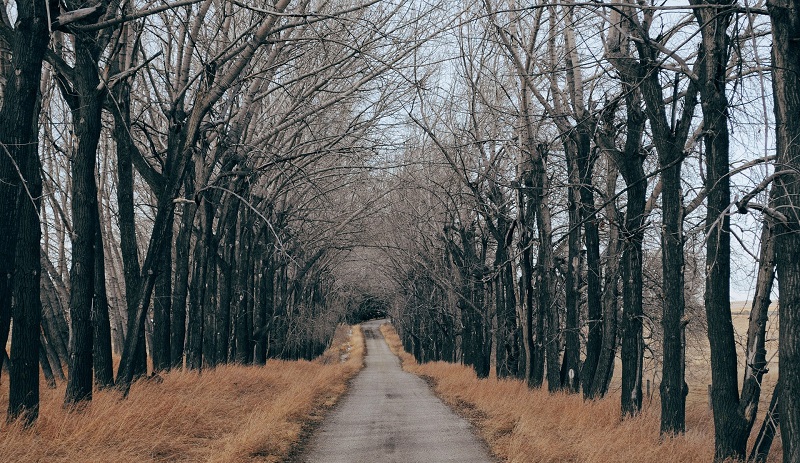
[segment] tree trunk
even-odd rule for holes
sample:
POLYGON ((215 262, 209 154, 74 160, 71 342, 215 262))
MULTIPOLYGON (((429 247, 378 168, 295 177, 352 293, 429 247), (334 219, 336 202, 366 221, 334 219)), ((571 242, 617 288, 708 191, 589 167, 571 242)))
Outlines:
MULTIPOLYGON (((171 335, 170 344, 171 353, 170 355, 172 368, 182 368, 186 336, 187 299, 189 290, 190 259, 191 249, 191 237, 197 208, 194 203, 183 203, 183 208, 181 216, 181 222, 175 244, 176 251, 175 266, 175 281, 172 298, 171 308, 170 331, 171 335)), ((185 188, 185 195, 189 197, 194 196, 194 189, 191 172, 187 177, 185 188)))
POLYGON ((548 382, 551 388, 558 371, 558 344, 552 336, 556 335, 558 329, 549 320, 557 318, 555 307, 551 304, 551 285, 550 274, 553 262, 552 257, 549 210, 546 200, 548 180, 545 165, 547 145, 535 143, 533 122, 530 107, 530 97, 527 85, 523 78, 522 87, 522 113, 524 132, 524 138, 521 143, 527 158, 523 163, 521 181, 525 194, 520 193, 520 209, 525 215, 521 217, 522 275, 523 279, 525 316, 523 337, 526 348, 526 381, 530 387, 541 387, 544 380, 545 365, 547 364, 548 382), (534 226, 538 229, 539 245, 535 269, 533 265, 533 232, 534 226), (546 334, 553 342, 546 342, 546 334), (532 284, 535 277, 536 285, 532 284))
MULTIPOLYGON (((638 79, 641 85, 646 111, 653 133, 653 140, 658 152, 658 160, 662 178, 662 268, 663 288, 662 321, 664 333, 662 383, 660 387, 662 408, 661 423, 661 432, 665 434, 681 433, 685 428, 685 409, 684 352, 682 342, 684 304, 683 207, 683 195, 681 189, 681 167, 684 147, 697 99, 697 87, 695 82, 690 81, 684 99, 683 113, 677 125, 671 124, 667 117, 659 74, 653 66, 656 61, 656 51, 648 45, 637 42, 640 58, 638 79)), ((625 368, 623 365, 623 414, 637 414, 641 407, 641 367, 637 368, 638 373, 636 378, 625 379, 625 368)), ((623 358, 632 356, 635 348, 637 352, 636 363, 640 365, 643 346, 639 334, 637 341, 623 339, 623 358)), ((641 329, 640 314, 627 314, 625 319, 638 333, 641 329)), ((628 234, 636 229, 628 228, 628 234)), ((626 279, 632 276, 627 274, 626 279)))
MULTIPOLYGON (((217 335, 215 343, 216 345, 216 357, 218 363, 228 363, 229 359, 229 350, 230 344, 231 326, 230 322, 233 281, 232 275, 234 266, 234 251, 233 246, 235 238, 235 232, 234 230, 236 218, 234 214, 229 214, 228 223, 233 222, 233 226, 226 226, 227 229, 223 238, 221 251, 222 257, 218 259, 219 277, 219 304, 216 321, 217 335)), ((223 233, 220 229, 217 233, 223 233)))
POLYGON ((760 463, 765 463, 769 454, 774 439, 780 424, 779 406, 781 389, 779 380, 774 389, 766 415, 758 434, 755 440, 753 448, 748 458, 747 462, 760 463))
MULTIPOLYGON (((588 333, 586 344, 586 358, 580 373, 580 378, 583 385, 583 393, 585 398, 592 397, 591 391, 601 354, 606 321, 603 313, 600 262, 600 243, 597 212, 594 203, 593 174, 596 155, 587 147, 579 152, 576 162, 579 176, 580 218, 583 223, 587 268, 587 319, 588 333)), ((590 135, 587 130, 588 122, 581 122, 579 129, 581 136, 586 138, 586 145, 589 144, 590 135)))
POLYGON ((49 389, 56 389, 56 382, 47 352, 46 344, 42 336, 40 336, 39 357, 39 361, 46 384, 49 389))
POLYGON ((38 417, 39 399, 39 375, 38 360, 41 308, 39 275, 41 271, 39 210, 42 186, 38 149, 39 91, 43 57, 49 42, 47 7, 57 10, 57 1, 42 2, 20 2, 17 6, 17 19, 13 37, 11 66, 5 76, 7 82, 0 117, 0 139, 4 152, 0 159, 0 238, 0 344, 4 352, 9 330, 9 320, 13 317, 13 325, 9 389, 8 421, 20 417, 26 426, 32 425, 38 417))
POLYGON ((156 269, 157 274, 155 282, 153 306, 153 329, 152 358, 154 371, 169 371, 172 364, 171 359, 171 330, 170 326, 172 289, 172 248, 171 243, 173 234, 173 228, 168 226, 166 240, 171 244, 163 248, 156 269))
MULTIPOLYGON (((608 243, 606 250, 606 266, 603 290, 603 329, 601 349, 597 365, 588 396, 590 398, 603 397, 608 391, 614 368, 617 346, 618 312, 620 265, 620 225, 625 222, 620 219, 615 202, 609 202, 606 207, 606 216, 609 224, 608 243)), ((615 193, 616 189, 618 169, 613 162, 609 162, 607 172, 607 182, 606 194, 609 198, 615 193)), ((629 126, 629 132, 633 127, 629 126)))
POLYGON ((258 316, 255 325, 255 330, 254 335, 256 342, 254 362, 261 365, 265 364, 268 354, 268 326, 270 323, 269 317, 271 317, 274 311, 274 285, 275 271, 271 256, 271 252, 272 244, 269 235, 265 234, 264 243, 258 255, 261 256, 261 269, 259 299, 257 311, 258 316))
MULTIPOLYGON (((130 135, 130 85, 126 82, 121 82, 114 87, 114 104, 111 106, 114 119, 113 135, 117 150, 117 195, 120 235, 120 245, 124 274, 127 316, 123 332, 126 344, 128 341, 129 327, 133 322, 138 307, 142 281, 136 232, 133 185, 133 152, 137 149, 130 135)), ((131 380, 146 373, 146 350, 144 338, 144 319, 133 332, 134 338, 129 341, 134 347, 127 354, 131 356, 130 371, 131 380)), ((125 55, 120 55, 119 59, 123 60, 125 55)), ((124 346, 117 346, 124 352, 124 346)))
POLYGON ((95 257, 99 220, 98 198, 95 175, 97 148, 101 131, 101 103, 97 89, 99 82, 96 65, 98 52, 92 39, 78 34, 75 38, 76 61, 75 68, 75 95, 67 95, 66 99, 71 102, 72 117, 78 142, 77 150, 72 156, 72 216, 73 228, 70 306, 70 319, 71 323, 69 377, 64 402, 65 407, 92 400, 93 374, 93 345, 94 329, 92 321, 93 303, 95 288, 95 257))
MULTIPOLYGON (((202 363, 204 327, 203 306, 206 281, 206 272, 209 268, 206 264, 208 247, 205 241, 206 235, 203 231, 198 238, 194 248, 192 281, 189 290, 189 299, 188 326, 186 337, 186 368, 196 370, 201 369, 202 363)), ((200 230, 206 231, 206 223, 210 220, 207 216, 207 208, 202 208, 200 215, 200 230)))
POLYGON ((95 238, 94 293, 92 310, 93 328, 93 356, 94 378, 95 384, 101 389, 112 387, 114 383, 114 378, 111 339, 111 328, 106 287, 106 277, 103 238, 100 228, 100 218, 98 212, 95 216, 95 238))
POLYGON ((783 169, 790 169, 792 173, 783 175, 776 180, 776 211, 783 214, 783 218, 776 224, 776 259, 779 293, 779 353, 780 389, 775 392, 779 397, 780 430, 783 447, 783 461, 788 462, 800 461, 800 218, 796 212, 800 201, 800 141, 797 137, 800 129, 800 58, 800 0, 774 0, 767 3, 772 24, 773 41, 772 50, 772 77, 776 131, 777 164, 783 169))
POLYGON ((569 392, 578 392, 580 383, 580 309, 582 280, 581 275, 581 207, 578 189, 580 182, 579 171, 576 158, 584 155, 582 151, 589 150, 588 139, 581 133, 576 138, 565 143, 565 148, 569 180, 568 195, 568 253, 565 276, 566 306, 565 329, 565 345, 563 362, 561 366, 560 383, 561 387, 569 392))
POLYGON ((48 263, 42 250, 42 265, 43 269, 41 278, 42 284, 43 312, 42 326, 45 336, 63 364, 67 364, 69 356, 67 349, 68 343, 68 329, 66 321, 59 297, 57 296, 55 286, 48 273, 44 268, 48 263), (65 337, 62 330, 67 331, 67 335, 65 337))
POLYGON ((205 254, 206 260, 203 264, 207 267, 204 273, 205 277, 203 295, 203 345, 202 349, 203 361, 203 366, 213 368, 217 365, 216 352, 216 321, 217 299, 217 267, 218 241, 213 235, 214 208, 210 201, 206 200, 203 204, 204 210, 204 241, 206 248, 205 254))

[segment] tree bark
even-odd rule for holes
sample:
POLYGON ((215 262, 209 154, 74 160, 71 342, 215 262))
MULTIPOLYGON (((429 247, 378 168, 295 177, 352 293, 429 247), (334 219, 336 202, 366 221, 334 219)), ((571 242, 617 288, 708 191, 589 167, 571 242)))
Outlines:
POLYGON ((581 151, 589 149, 588 141, 582 133, 564 144, 569 182, 567 197, 568 207, 568 248, 565 277, 565 294, 566 309, 564 339, 565 343, 563 360, 560 376, 560 387, 569 392, 578 392, 580 383, 580 309, 582 280, 581 275, 582 264, 581 253, 581 208, 578 191, 580 180, 576 158, 583 155, 581 151))
POLYGON ((92 309, 93 333, 93 354, 94 382, 101 389, 112 387, 114 383, 114 378, 111 339, 111 326, 109 316, 109 310, 106 286, 106 278, 103 239, 101 231, 99 213, 94 216, 95 224, 95 238, 94 293, 92 309))
POLYGON ((4 347, 7 341, 10 318, 14 318, 9 375, 9 399, 7 420, 21 418, 27 427, 32 425, 38 417, 39 399, 39 372, 38 361, 41 308, 39 275, 41 271, 39 210, 42 185, 38 152, 38 138, 39 96, 42 61, 49 42, 47 8, 58 8, 57 2, 35 2, 25 1, 17 4, 17 19, 13 37, 11 65, 5 77, 7 82, 0 117, 0 201, 0 275, 0 344, 4 347))
MULTIPOLYGON (((576 162, 579 179, 580 217, 583 222, 587 269, 587 318, 588 334, 586 344, 586 357, 581 370, 580 375, 584 398, 592 398, 592 388, 603 346, 603 339, 606 332, 604 327, 607 322, 616 325, 616 321, 606 320, 603 312, 600 261, 600 242, 597 211, 595 210, 594 197, 593 174, 596 155, 588 149, 580 150, 576 162)), ((587 139, 586 144, 589 145, 590 135, 587 131, 588 121, 583 121, 578 131, 587 139)))
POLYGON ((780 176, 775 182, 776 196, 776 211, 782 213, 786 220, 776 223, 776 259, 779 293, 779 351, 780 389, 774 393, 779 395, 780 432, 783 445, 783 461, 788 462, 800 461, 800 216, 797 211, 800 201, 800 143, 797 137, 800 131, 800 50, 800 0, 772 0, 767 4, 772 24, 772 77, 776 131, 777 164, 783 169, 791 169, 793 173, 780 176))
POLYGON ((774 389, 767 412, 765 416, 761 427, 755 440, 753 448, 748 458, 747 462, 762 463, 766 462, 775 436, 778 430, 780 423, 779 405, 780 397, 780 379, 774 389))
MULTIPOLYGON (((170 319, 171 313, 172 283, 172 245, 163 248, 156 270, 157 274, 155 282, 153 308, 153 334, 152 357, 154 371, 168 371, 171 366, 171 349, 170 345, 171 339, 170 319)), ((171 242, 173 234, 170 226, 167 230, 166 240, 171 242)))
MULTIPOLYGON (((175 244, 176 251, 175 266, 175 280, 171 305, 170 334, 171 364, 173 368, 181 368, 183 364, 184 350, 186 342, 186 336, 187 300, 189 289, 190 257, 191 251, 191 238, 197 207, 194 203, 183 203, 180 226, 175 244)), ((194 196, 193 172, 189 172, 185 186, 185 196, 190 197, 194 196)))
POLYGON ((216 312, 218 308, 217 299, 217 267, 218 241, 213 234, 213 228, 214 208, 209 200, 203 202, 205 223, 203 232, 205 236, 203 240, 207 248, 205 256, 207 260, 202 264, 206 266, 203 296, 203 344, 202 351, 204 367, 211 368, 215 367, 217 363, 216 354, 216 312))
MULTIPOLYGON (((744 459, 750 428, 739 405, 739 397, 736 344, 730 305, 730 219, 728 211, 730 203, 728 105, 726 93, 729 40, 727 30, 734 12, 729 6, 696 8, 695 16, 701 27, 701 41, 698 75, 703 121, 706 168, 705 189, 707 196, 705 233, 707 242, 705 302, 710 347, 712 380, 712 405, 715 428, 715 462, 730 459, 744 459)), ((666 428, 662 418, 662 431, 682 432, 685 427, 683 415, 675 416, 671 427, 666 428)), ((693 0, 692 5, 705 6, 704 0, 693 0)), ((721 2, 726 6, 731 2, 721 2)))
MULTIPOLYGON (((646 114, 650 122, 662 177, 662 268, 663 288, 662 321, 664 332, 662 383, 660 387, 662 411, 661 420, 661 433, 666 434, 681 433, 685 428, 685 408, 684 353, 682 339, 684 306, 683 199, 681 188, 681 166, 684 155, 683 151, 697 99, 697 84, 690 80, 685 96, 683 112, 678 122, 673 126, 667 118, 662 87, 657 66, 657 52, 650 44, 636 41, 639 57, 637 80, 641 85, 646 114)), ((636 414, 641 408, 641 368, 637 367, 637 378, 623 379, 623 414, 636 414)), ((639 336, 635 345, 627 348, 623 339, 623 349, 630 357, 637 348, 636 360, 637 366, 641 364, 643 346, 639 336)), ((624 321, 641 330, 640 314, 627 314, 624 321)), ((631 278, 630 273, 623 278, 631 278)))
POLYGON ((64 402, 65 407, 92 400, 93 374, 93 345, 94 329, 92 321, 93 303, 95 288, 95 253, 99 222, 98 197, 95 176, 97 150, 101 129, 101 103, 97 89, 99 83, 96 61, 99 53, 93 40, 78 34, 75 38, 75 50, 76 56, 74 90, 76 95, 66 95, 66 99, 71 102, 72 116, 79 147, 72 157, 72 212, 73 230, 70 305, 70 319, 71 323, 69 377, 64 402))
MULTIPOLYGON (((114 123, 112 132, 117 150, 117 198, 119 218, 120 242, 125 285, 127 324, 123 326, 123 333, 126 344, 129 331, 128 327, 137 310, 142 281, 142 276, 139 262, 137 238, 136 234, 133 183, 133 165, 134 151, 138 150, 130 134, 131 121, 130 114, 130 83, 121 81, 113 88, 114 102, 111 106, 114 123)), ((135 339, 131 339, 135 352, 128 352, 131 356, 131 378, 138 377, 146 373, 146 350, 144 338, 144 319, 134 331, 135 339)), ((122 52, 117 56, 117 64, 111 70, 122 70, 127 56, 132 54, 132 44, 126 42, 122 52)), ((124 351, 124 346, 117 346, 124 351)), ((127 28, 123 34, 127 36, 127 28)))
POLYGON ((194 248, 194 253, 192 261, 193 271, 191 284, 189 291, 188 327, 186 335, 186 368, 193 370, 198 370, 202 368, 204 326, 203 307, 206 282, 206 272, 209 268, 206 264, 208 246, 205 241, 206 224, 211 218, 207 217, 207 208, 202 208, 200 215, 200 228, 203 232, 198 238, 194 248))
MULTIPOLYGON (((618 311, 620 268, 620 231, 623 220, 619 220, 619 215, 615 202, 609 202, 606 207, 606 216, 609 224, 608 243, 606 250, 606 267, 603 288, 603 331, 601 347, 598 362, 589 392, 588 397, 593 398, 603 397, 608 391, 613 372, 617 348, 618 311)), ((618 168, 609 160, 606 194, 610 198, 616 191, 618 168)), ((629 127, 629 133, 632 137, 630 130, 636 127, 629 127)))

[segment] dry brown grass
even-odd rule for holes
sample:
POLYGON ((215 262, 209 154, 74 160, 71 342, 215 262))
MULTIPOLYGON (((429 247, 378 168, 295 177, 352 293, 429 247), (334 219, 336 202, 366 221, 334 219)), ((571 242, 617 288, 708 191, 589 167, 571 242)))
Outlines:
MULTIPOLYGON (((418 365, 412 356, 404 351, 399 338, 391 326, 385 325, 380 328, 394 353, 400 356, 405 369, 421 376, 432 384, 437 395, 474 424, 497 458, 503 461, 524 463, 545 462, 580 462, 590 463, 631 462, 707 462, 713 459, 713 423, 708 407, 702 404, 688 406, 687 411, 687 434, 659 442, 659 404, 656 396, 639 417, 622 421, 620 417, 620 396, 614 393, 602 400, 584 401, 580 395, 550 394, 543 390, 532 390, 519 380, 477 379, 472 369, 461 365, 439 362, 418 365)), ((780 462, 780 444, 776 440, 769 462, 780 462)))
MULTIPOLYGON (((361 329, 354 328, 350 339, 341 331, 332 350, 315 362, 269 360, 265 367, 243 366, 224 366, 200 373, 180 371, 163 374, 163 382, 140 381, 133 385, 129 397, 122 401, 116 392, 99 392, 84 410, 70 413, 62 409, 64 384, 54 390, 43 389, 39 422, 28 431, 15 424, 5 425, 0 434, 0 460, 18 462, 72 462, 211 461, 216 462, 283 461, 300 440, 306 429, 320 420, 322 412, 331 407, 347 388, 347 383, 360 369, 363 362, 364 344, 361 329), (331 361, 346 353, 345 362, 331 361)), ((5 410, 8 404, 7 386, 0 393, 0 409, 5 410)))

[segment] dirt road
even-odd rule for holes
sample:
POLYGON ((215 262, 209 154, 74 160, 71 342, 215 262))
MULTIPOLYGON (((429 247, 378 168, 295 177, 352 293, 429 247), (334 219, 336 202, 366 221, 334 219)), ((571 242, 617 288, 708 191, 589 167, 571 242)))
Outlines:
POLYGON ((366 366, 355 379, 347 395, 315 433, 308 445, 308 451, 299 459, 308 463, 375 463, 379 462, 428 463, 450 462, 471 463, 488 463, 492 461, 483 445, 473 433, 469 424, 455 414, 432 393, 426 383, 415 375, 402 371, 399 361, 386 344, 378 328, 382 321, 373 321, 363 324, 367 347, 366 366))

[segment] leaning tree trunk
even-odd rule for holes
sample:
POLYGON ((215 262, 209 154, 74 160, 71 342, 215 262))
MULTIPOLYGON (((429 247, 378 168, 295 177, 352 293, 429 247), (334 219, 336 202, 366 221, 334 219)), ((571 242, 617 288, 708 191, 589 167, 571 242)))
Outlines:
MULTIPOLYGON (((766 333, 769 316, 769 310, 775 277, 775 222, 770 216, 764 216, 760 241, 760 247, 756 285, 749 318, 745 355, 746 361, 741 391, 739 410, 741 414, 747 421, 748 436, 751 431, 757 415, 762 389, 762 380, 767 371, 766 333)), ((769 206, 774 206, 776 189, 772 188, 769 195, 769 206)))
POLYGON ((754 443, 753 448, 748 458, 747 462, 760 463, 765 463, 769 454, 774 439, 780 424, 779 406, 781 385, 779 380, 774 389, 768 409, 754 443))
POLYGON ((767 3, 772 23, 773 43, 772 47, 774 109, 775 113, 777 162, 782 168, 793 171, 778 178, 775 185, 777 191, 776 212, 782 215, 776 226, 776 258, 779 292, 779 351, 780 389, 774 393, 779 395, 780 432, 783 445, 783 460, 787 462, 800 461, 800 215, 797 211, 800 206, 800 162, 800 116, 800 44, 800 0, 775 0, 767 3))

